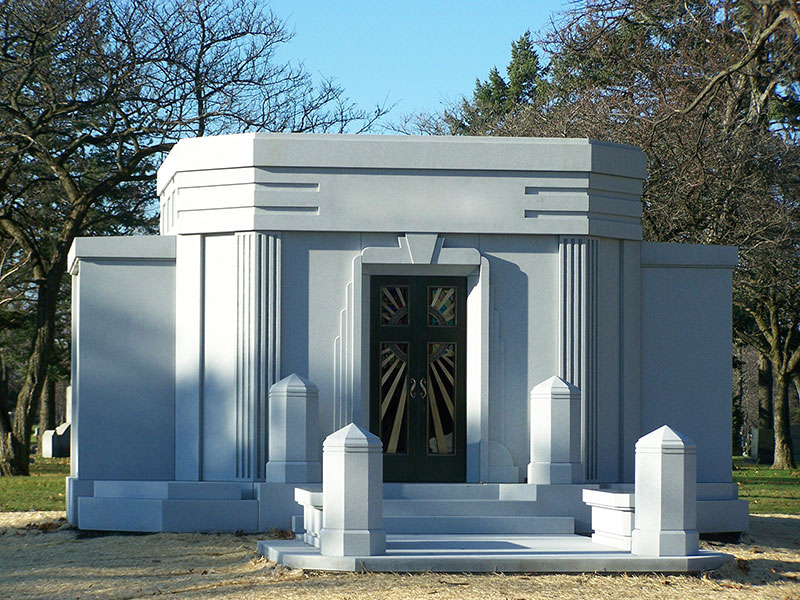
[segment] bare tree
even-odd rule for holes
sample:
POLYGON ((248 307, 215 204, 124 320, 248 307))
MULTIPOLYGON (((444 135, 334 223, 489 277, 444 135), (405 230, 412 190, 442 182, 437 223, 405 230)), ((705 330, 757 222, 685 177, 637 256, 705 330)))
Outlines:
POLYGON ((14 422, 9 422, 5 405, 0 410, 0 473, 27 474, 30 427, 35 416, 53 348, 58 308, 69 248, 76 236, 90 233, 127 232, 152 226, 155 167, 180 137, 237 131, 362 131, 384 114, 383 107, 364 112, 348 102, 340 88, 330 81, 317 82, 301 68, 276 61, 275 50, 291 37, 280 20, 255 0, 8 0, 0 5, 0 193, 0 230, 27 255, 35 288, 35 322, 23 382, 17 398, 14 422))

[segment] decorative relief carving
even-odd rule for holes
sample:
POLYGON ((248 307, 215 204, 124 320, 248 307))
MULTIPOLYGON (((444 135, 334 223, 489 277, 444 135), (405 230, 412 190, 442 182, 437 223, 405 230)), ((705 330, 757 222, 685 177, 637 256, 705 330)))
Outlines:
POLYGON ((353 281, 346 284, 346 308, 340 312, 339 333, 334 343, 334 392, 333 429, 338 430, 353 421, 353 406, 354 402, 352 386, 353 361, 352 334, 353 316, 352 312, 353 300, 353 281))

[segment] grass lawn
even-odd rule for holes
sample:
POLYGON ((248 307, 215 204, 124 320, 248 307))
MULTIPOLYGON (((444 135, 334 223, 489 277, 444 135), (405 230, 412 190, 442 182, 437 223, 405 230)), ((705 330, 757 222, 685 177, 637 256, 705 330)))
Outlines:
MULTIPOLYGON (((800 514, 800 471, 773 470, 769 466, 757 465, 747 462, 741 457, 733 457, 733 478, 739 485, 739 497, 749 501, 751 514, 800 514)), ((37 456, 31 470, 31 477, 0 477, 0 512, 38 510, 65 510, 65 478, 69 472, 69 459, 46 459, 37 456)))
POLYGON ((745 461, 743 457, 733 457, 733 480, 739 484, 739 498, 750 501, 750 514, 757 514, 771 513, 776 514, 800 514, 800 470, 773 470, 769 465, 758 465, 745 461))
POLYGON ((69 473, 69 458, 57 458, 51 459, 35 456, 35 463, 31 465, 31 477, 0 477, 0 512, 38 510, 65 510, 65 478, 69 473))

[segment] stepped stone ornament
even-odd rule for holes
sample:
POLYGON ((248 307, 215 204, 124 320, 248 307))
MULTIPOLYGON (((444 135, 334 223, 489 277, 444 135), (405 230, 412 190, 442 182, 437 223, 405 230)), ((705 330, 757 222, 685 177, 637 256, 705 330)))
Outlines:
POLYGON ((635 447, 635 527, 632 533, 632 553, 636 555, 657 556, 686 556, 698 554, 698 533, 696 525, 696 466, 697 460, 695 444, 691 439, 665 425, 639 439, 635 447))
POLYGON ((323 525, 320 535, 321 553, 328 556, 359 556, 383 554, 386 548, 386 536, 383 526, 383 470, 382 443, 378 437, 352 423, 326 437, 323 447, 323 525))
POLYGON ((528 466, 528 484, 569 484, 582 482, 582 468, 580 460, 580 392, 578 388, 554 375, 533 388, 530 394, 530 451, 531 461, 528 466))
POLYGON ((314 384, 294 373, 270 386, 269 395, 269 460, 266 466, 266 478, 267 482, 298 483, 320 482, 321 478, 321 467, 318 458, 319 420, 318 389, 314 384))

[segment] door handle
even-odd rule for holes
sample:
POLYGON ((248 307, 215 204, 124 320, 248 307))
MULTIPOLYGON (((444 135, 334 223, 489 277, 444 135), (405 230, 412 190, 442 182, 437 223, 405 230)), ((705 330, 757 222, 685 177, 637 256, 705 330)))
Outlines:
POLYGON ((410 381, 411 385, 410 384, 409 395, 412 399, 416 397, 416 387, 417 383, 415 379, 411 377, 410 381))
POLYGON ((421 378, 420 381, 420 395, 421 399, 425 399, 427 397, 427 393, 426 384, 425 378, 421 378))

